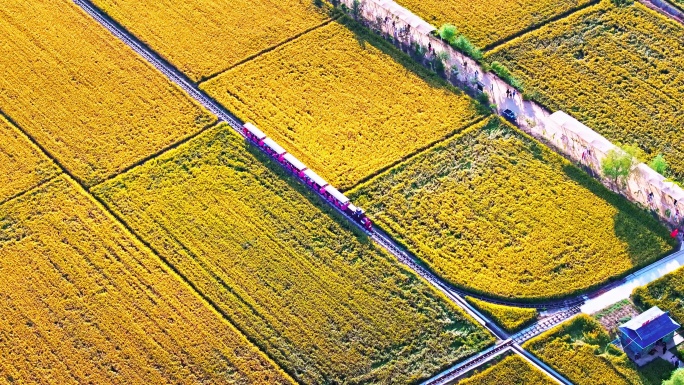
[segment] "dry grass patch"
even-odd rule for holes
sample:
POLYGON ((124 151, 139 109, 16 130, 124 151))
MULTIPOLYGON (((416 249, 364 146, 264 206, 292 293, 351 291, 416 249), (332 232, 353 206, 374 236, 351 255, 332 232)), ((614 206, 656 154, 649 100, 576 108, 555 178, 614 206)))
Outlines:
POLYGON ((307 34, 286 45, 235 68, 204 84, 202 88, 243 119, 254 123, 317 172, 339 187, 345 189, 418 149, 464 127, 479 117, 475 104, 470 98, 452 89, 391 46, 362 29, 335 22, 307 34))
POLYGON ((20 0, 6 0, 0 8, 0 68, 0 108, 79 178, 90 186, 177 141, 205 127, 216 119, 192 101, 162 75, 68 0, 39 0, 28 3, 20 0))
POLYGON ((196 0, 190 1, 168 0, 93 0, 96 5, 163 56, 193 80, 197 81, 224 70, 244 59, 321 23, 327 19, 327 15, 314 7, 311 0, 196 0))
POLYGON ((539 25, 553 18, 596 0, 525 0, 519 1, 497 0, 480 0, 476 1, 464 0, 445 1, 435 0, 398 0, 399 4, 410 10, 428 22, 438 27, 446 23, 454 25, 475 44, 481 48, 511 36, 533 26, 539 25))
POLYGON ((646 213, 636 208, 548 149, 497 118, 493 118, 385 172, 354 189, 349 196, 396 239, 403 243, 439 275, 458 286, 497 296, 532 300, 566 296, 581 291, 656 260, 674 247, 668 231, 646 213))
POLYGON ((59 170, 56 165, 41 153, 20 131, 0 115, 0 202, 4 201, 15 195, 19 194, 58 174, 59 170))
POLYGON ((243 336, 204 303, 154 256, 137 243, 96 204, 64 178, 59 177, 35 191, 0 206, 0 340, 2 380, 9 383, 58 384, 98 383, 103 384, 221 383, 294 384, 290 379, 243 336))
POLYGON ((526 91, 553 110, 564 110, 614 142, 637 143, 652 157, 662 152, 671 166, 674 178, 684 180, 684 67, 684 26, 654 12, 637 2, 630 6, 616 8, 609 0, 605 0, 600 4, 517 39, 487 55, 487 59, 504 63, 525 86, 526 91))
POLYGON ((493 343, 493 338, 442 296, 380 249, 350 224, 326 207, 321 212, 321 203, 309 190, 298 184, 289 185, 281 169, 250 147, 228 127, 223 126, 204 133, 181 147, 94 188, 95 193, 107 202, 146 240, 221 308, 239 328, 302 383, 409 383, 425 377, 493 343))

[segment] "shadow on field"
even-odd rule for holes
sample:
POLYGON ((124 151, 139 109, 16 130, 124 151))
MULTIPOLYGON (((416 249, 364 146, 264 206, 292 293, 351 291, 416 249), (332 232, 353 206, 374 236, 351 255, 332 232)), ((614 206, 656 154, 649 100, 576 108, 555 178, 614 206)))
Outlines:
MULTIPOLYGON (((406 71, 414 74, 424 81, 430 87, 459 95, 467 95, 464 91, 452 85, 436 73, 426 68, 406 53, 379 35, 374 33, 356 21, 343 14, 334 21, 347 29, 353 33, 360 47, 365 50, 368 44, 383 53, 402 66, 406 71)), ((491 110, 475 100, 471 96, 470 101, 474 109, 479 113, 485 115, 491 114, 491 110)))
POLYGON ((245 150, 270 171, 286 182, 289 186, 306 198, 309 202, 342 226, 354 234, 360 243, 367 244, 372 242, 368 235, 329 205, 326 201, 301 182, 298 178, 288 171, 285 170, 279 163, 263 152, 253 144, 246 139, 242 142, 245 150))
POLYGON ((676 243, 669 236, 668 230, 655 218, 647 212, 629 201, 625 198, 611 191, 578 167, 571 165, 564 165, 563 170, 568 177, 588 190, 601 199, 613 206, 618 211, 613 218, 613 226, 615 235, 621 240, 627 244, 627 250, 634 265, 640 267, 670 253, 671 251, 658 255, 648 255, 648 250, 659 242, 659 238, 664 239, 674 248, 676 243))

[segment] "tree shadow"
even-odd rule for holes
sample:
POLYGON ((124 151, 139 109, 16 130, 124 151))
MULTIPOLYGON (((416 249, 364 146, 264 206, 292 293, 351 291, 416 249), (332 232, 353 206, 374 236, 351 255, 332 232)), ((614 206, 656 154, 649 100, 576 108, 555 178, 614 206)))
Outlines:
POLYGON ((266 154, 252 143, 245 139, 242 143, 245 150, 260 164, 264 166, 271 172, 287 183, 288 186, 296 191, 304 197, 311 204, 320 210, 345 229, 354 234, 358 241, 364 244, 372 243, 370 237, 356 225, 351 223, 349 219, 330 206, 325 200, 300 181, 298 177, 286 169, 278 162, 266 154))
POLYGON ((596 196, 614 207, 617 211, 613 218, 613 226, 616 237, 626 243, 629 256, 635 267, 625 275, 674 251, 676 243, 669 235, 669 231, 657 218, 620 195, 611 191, 589 175, 583 170, 574 165, 564 165, 563 170, 565 175, 591 192, 596 196), (662 241, 666 241, 673 249, 654 255, 645 255, 652 246, 662 241))
POLYGON ((369 46, 374 48, 386 55, 399 64, 407 71, 417 76, 432 88, 449 92, 459 95, 469 95, 472 107, 480 114, 485 115, 489 115, 493 112, 489 108, 478 101, 475 92, 467 92, 451 84, 443 77, 424 66, 411 56, 395 45, 357 21, 342 13, 334 22, 344 27, 348 30, 353 33, 356 40, 360 47, 365 50, 369 46))

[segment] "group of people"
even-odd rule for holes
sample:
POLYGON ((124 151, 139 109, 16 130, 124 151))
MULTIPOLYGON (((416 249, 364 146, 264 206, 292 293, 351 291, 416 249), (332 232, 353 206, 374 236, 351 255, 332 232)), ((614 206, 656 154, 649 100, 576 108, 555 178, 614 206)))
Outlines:
POLYGON ((511 89, 507 89, 506 94, 508 99, 509 98, 514 98, 516 95, 516 91, 514 88, 511 92, 511 89))

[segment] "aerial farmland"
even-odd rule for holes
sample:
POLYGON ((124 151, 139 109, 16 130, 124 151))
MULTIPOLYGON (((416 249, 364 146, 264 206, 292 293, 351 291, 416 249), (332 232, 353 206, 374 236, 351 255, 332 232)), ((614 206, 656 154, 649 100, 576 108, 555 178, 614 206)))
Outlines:
POLYGON ((679 0, 414 1, 410 0, 37 0, 0 3, 0 352, 0 384, 516 384, 588 384, 674 385, 684 381, 684 334, 680 335, 684 300, 684 126, 681 102, 684 98, 684 8, 679 0))

